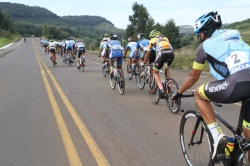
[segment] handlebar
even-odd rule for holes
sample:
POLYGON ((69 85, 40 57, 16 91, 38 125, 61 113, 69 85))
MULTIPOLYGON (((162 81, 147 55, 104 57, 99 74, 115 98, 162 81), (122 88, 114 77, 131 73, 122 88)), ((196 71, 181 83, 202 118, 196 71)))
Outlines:
MULTIPOLYGON (((183 94, 179 97, 181 98, 194 97, 194 90, 192 90, 190 94, 183 94)), ((177 107, 180 112, 184 112, 184 111, 180 106, 178 103, 176 103, 177 107)), ((214 104, 215 105, 218 107, 222 107, 222 104, 215 102, 212 101, 214 104)))

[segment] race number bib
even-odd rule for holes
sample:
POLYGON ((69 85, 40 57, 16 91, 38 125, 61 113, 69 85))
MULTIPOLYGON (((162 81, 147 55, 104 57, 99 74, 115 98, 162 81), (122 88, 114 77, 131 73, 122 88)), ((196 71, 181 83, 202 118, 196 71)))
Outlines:
POLYGON ((248 68, 250 68, 250 64, 249 59, 246 53, 242 51, 235 51, 231 53, 229 57, 226 58, 225 63, 226 63, 228 68, 230 72, 230 74, 232 74, 238 71, 248 68))

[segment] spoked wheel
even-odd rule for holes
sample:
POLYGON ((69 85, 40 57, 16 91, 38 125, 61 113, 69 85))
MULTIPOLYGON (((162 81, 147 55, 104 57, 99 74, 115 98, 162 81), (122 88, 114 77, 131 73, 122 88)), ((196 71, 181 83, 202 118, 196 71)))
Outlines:
POLYGON ((216 165, 215 163, 211 163, 212 152, 213 144, 213 140, 210 132, 206 125, 201 118, 200 112, 192 110, 189 110, 184 113, 181 120, 180 131, 180 141, 184 157, 188 165, 192 165, 196 166, 197 165, 202 166, 209 165, 216 165))
POLYGON ((150 77, 149 80, 149 95, 151 100, 155 105, 158 104, 159 100, 159 90, 157 85, 153 77, 150 77))
POLYGON ((140 67, 141 66, 137 65, 135 67, 135 78, 136 82, 138 82, 140 78, 140 67))
POLYGON ((168 92, 168 97, 166 98, 166 102, 169 109, 172 113, 177 114, 179 111, 178 106, 177 108, 178 105, 181 106, 181 98, 180 98, 176 101, 174 101, 172 100, 170 94, 171 96, 171 92, 178 91, 179 87, 176 81, 172 78, 168 78, 168 81, 166 83, 166 88, 168 92))
POLYGON ((119 69, 117 75, 118 89, 121 95, 123 95, 125 90, 125 82, 123 72, 120 70, 119 69))
POLYGON ((144 70, 140 69, 139 68, 138 78, 137 82, 140 89, 143 90, 145 86, 146 78, 145 77, 144 70))
POLYGON ((115 89, 116 83, 116 79, 113 74, 112 76, 110 75, 109 75, 111 88, 114 89, 115 89))
POLYGON ((131 67, 128 63, 127 66, 127 72, 129 80, 131 80, 133 76, 131 67))

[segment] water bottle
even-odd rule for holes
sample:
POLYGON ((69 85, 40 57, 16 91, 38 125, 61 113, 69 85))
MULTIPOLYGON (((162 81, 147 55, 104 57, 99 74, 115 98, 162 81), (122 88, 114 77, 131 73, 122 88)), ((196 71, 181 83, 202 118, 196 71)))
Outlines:
POLYGON ((114 76, 117 76, 117 70, 114 70, 114 76))
POLYGON ((232 152, 234 148, 234 144, 235 140, 234 137, 231 136, 229 137, 228 138, 227 148, 225 148, 225 152, 227 157, 229 157, 231 152, 232 152))

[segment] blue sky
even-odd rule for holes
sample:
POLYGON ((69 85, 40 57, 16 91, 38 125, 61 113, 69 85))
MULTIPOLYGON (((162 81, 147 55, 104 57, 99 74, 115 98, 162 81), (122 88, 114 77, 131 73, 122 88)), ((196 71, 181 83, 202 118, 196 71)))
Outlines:
POLYGON ((148 0, 98 0, 80 1, 58 0, 22 0, 20 3, 20 0, 6 0, 4 1, 0 0, 0 2, 8 2, 25 4, 26 5, 43 7, 51 11, 59 16, 76 15, 82 15, 101 16, 112 22, 116 26, 114 27, 125 29, 130 22, 128 20, 129 15, 133 15, 132 6, 134 2, 142 5, 147 9, 149 14, 155 21, 155 23, 165 24, 171 18, 175 21, 176 25, 193 25, 196 19, 203 14, 212 11, 217 11, 221 16, 223 23, 231 23, 248 19, 250 16, 249 12, 250 6, 250 0, 211 0, 206 2, 202 0, 160 0, 156 1, 148 0))

